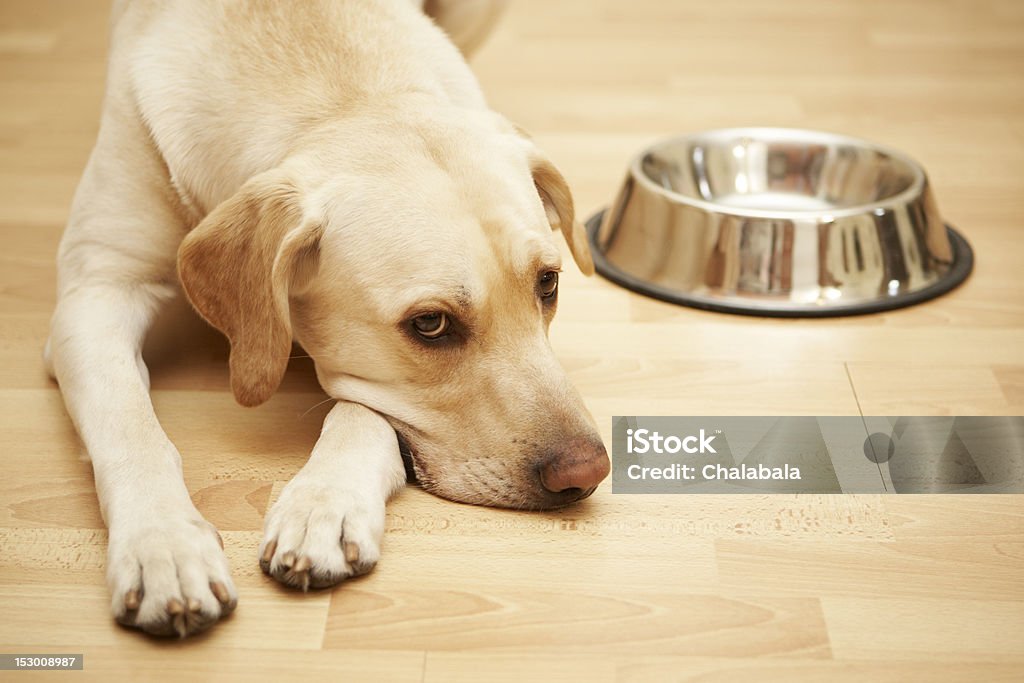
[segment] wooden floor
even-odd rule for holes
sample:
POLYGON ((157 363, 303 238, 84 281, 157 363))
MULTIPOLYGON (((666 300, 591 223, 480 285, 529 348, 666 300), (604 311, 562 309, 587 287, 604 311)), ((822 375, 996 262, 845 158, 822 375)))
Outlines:
MULTIPOLYGON (((608 485, 579 507, 552 514, 515 513, 453 504, 409 488, 391 504, 382 562, 372 575, 330 591, 303 595, 281 589, 259 572, 255 557, 264 512, 313 445, 326 406, 305 412, 322 399, 308 365, 296 364, 279 395, 258 410, 236 407, 227 389, 224 344, 194 321, 166 325, 150 353, 157 413, 184 455, 187 482, 200 510, 222 530, 242 599, 237 614, 207 635, 183 642, 151 640, 112 623, 103 575, 106 539, 81 447, 39 358, 54 297, 54 254, 72 193, 95 135, 103 82, 107 2, 97 0, 5 0, 0 6, 0 627, 0 652, 84 652, 88 679, 463 681, 864 680, 1019 680, 1024 666, 1024 500, 1019 496, 612 496, 608 485)), ((607 204, 632 153, 659 136, 711 127, 758 124, 823 128, 874 139, 908 151, 929 169, 941 208, 977 250, 977 270, 964 287, 937 301, 899 312, 833 321, 770 321, 702 313, 639 298, 601 280, 567 273, 552 342, 609 438, 612 414, 1022 414, 1024 401, 1024 4, 1018 0, 729 0, 669 2, 658 0, 517 0, 473 64, 494 107, 533 132, 570 178, 581 214, 607 204)))

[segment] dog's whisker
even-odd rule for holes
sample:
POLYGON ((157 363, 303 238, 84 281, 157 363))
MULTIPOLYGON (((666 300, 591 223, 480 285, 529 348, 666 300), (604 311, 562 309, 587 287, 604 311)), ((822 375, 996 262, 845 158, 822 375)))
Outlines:
POLYGON ((312 406, 303 413, 301 414, 299 419, 306 417, 309 413, 318 407, 322 405, 331 401, 336 400, 332 397, 327 397, 327 398, 319 402, 312 406))

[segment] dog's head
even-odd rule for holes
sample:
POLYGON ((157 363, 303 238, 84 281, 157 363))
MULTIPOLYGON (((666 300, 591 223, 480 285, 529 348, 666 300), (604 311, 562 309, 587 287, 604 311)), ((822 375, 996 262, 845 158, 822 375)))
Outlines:
POLYGON ((338 165, 327 152, 314 152, 254 178, 215 209, 185 239, 179 253, 179 278, 196 309, 231 340, 231 383, 238 402, 253 406, 268 399, 282 379, 294 336, 314 360, 320 382, 330 396, 362 404, 384 415, 393 425, 423 487, 439 495, 462 502, 526 508, 555 507, 587 496, 609 472, 608 457, 589 414, 554 356, 546 335, 557 306, 561 256, 551 230, 560 228, 580 269, 589 274, 593 268, 582 227, 575 219, 571 195, 563 177, 530 141, 510 128, 485 121, 462 122, 454 128, 428 123, 381 129, 372 125, 359 133, 327 134, 316 149, 345 144, 346 162, 338 165))

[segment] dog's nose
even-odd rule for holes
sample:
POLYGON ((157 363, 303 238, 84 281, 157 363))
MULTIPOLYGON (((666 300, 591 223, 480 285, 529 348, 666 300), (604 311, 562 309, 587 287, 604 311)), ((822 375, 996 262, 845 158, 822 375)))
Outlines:
POLYGON ((574 445, 542 466, 540 470, 541 483, 546 490, 557 493, 573 489, 584 491, 592 490, 610 473, 610 462, 605 447, 599 442, 587 441, 574 445))

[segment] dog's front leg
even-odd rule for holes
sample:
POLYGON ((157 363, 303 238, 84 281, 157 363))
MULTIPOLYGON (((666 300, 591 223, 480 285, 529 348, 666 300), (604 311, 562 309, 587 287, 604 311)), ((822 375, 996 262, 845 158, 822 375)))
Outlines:
POLYGON ((148 373, 141 357, 142 339, 161 300, 170 295, 166 285, 140 283, 124 284, 84 282, 62 293, 53 320, 48 356, 68 409, 91 457, 102 514, 109 528, 107 578, 112 594, 112 610, 118 622, 156 634, 182 636, 202 630, 233 611, 237 598, 217 530, 195 508, 184 483, 180 456, 157 422, 148 392, 148 373))
POLYGON ((343 401, 337 403, 326 418, 321 435, 306 465, 286 486, 267 516, 264 537, 259 550, 260 565, 264 572, 286 584, 304 589, 331 586, 349 577, 369 572, 378 561, 384 526, 386 501, 406 480, 395 432, 388 422, 378 414, 360 405, 343 401))

